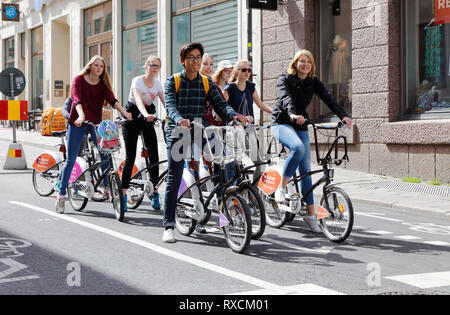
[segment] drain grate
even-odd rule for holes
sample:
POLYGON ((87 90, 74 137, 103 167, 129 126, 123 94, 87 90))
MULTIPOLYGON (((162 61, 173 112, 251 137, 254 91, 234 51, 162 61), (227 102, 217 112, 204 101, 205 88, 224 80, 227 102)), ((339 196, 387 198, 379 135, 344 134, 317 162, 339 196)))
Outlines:
POLYGON ((440 186, 426 185, 409 183, 397 182, 375 182, 373 183, 368 183, 358 185, 362 188, 377 189, 387 189, 399 191, 410 192, 415 192, 430 195, 445 197, 450 197, 450 187, 440 186))

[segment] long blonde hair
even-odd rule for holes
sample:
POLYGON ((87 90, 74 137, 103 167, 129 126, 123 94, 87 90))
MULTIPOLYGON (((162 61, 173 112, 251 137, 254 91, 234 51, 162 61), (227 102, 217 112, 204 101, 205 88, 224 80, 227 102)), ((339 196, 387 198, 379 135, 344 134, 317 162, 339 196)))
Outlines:
MULTIPOLYGON (((105 60, 102 56, 98 55, 94 55, 89 61, 80 72, 79 75, 83 75, 82 76, 86 75, 90 73, 90 68, 97 60, 101 60, 103 62, 104 68, 104 69, 100 77, 100 81, 105 85, 107 89, 113 92, 111 80, 107 70, 107 65, 105 60)), ((72 86, 70 91, 70 95, 73 100, 73 86, 72 86)), ((105 97, 105 100, 104 105, 108 105, 105 97)))
POLYGON ((246 60, 239 60, 234 66, 231 77, 229 81, 229 83, 236 82, 238 77, 237 72, 242 65, 247 64, 251 66, 251 65, 250 61, 246 60))
POLYGON ((291 62, 287 71, 288 74, 293 75, 297 75, 298 72, 297 69, 298 60, 304 55, 308 57, 310 59, 312 66, 312 68, 308 76, 313 79, 315 75, 316 66, 314 58, 311 52, 307 50, 303 49, 297 52, 294 58, 291 62))

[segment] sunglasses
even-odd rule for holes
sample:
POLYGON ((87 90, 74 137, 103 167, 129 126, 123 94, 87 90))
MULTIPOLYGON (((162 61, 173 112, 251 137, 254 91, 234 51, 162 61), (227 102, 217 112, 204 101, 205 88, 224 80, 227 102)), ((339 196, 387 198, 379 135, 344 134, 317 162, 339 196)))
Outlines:
POLYGON ((247 73, 252 73, 252 69, 250 68, 241 68, 240 71, 244 73, 249 72, 247 73))
POLYGON ((147 66, 159 69, 161 66, 156 64, 150 64, 147 66))

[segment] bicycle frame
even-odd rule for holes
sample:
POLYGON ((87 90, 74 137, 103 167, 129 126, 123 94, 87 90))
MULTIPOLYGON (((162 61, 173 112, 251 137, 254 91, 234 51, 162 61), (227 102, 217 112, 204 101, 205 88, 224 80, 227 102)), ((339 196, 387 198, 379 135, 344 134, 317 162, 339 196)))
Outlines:
MULTIPOLYGON (((314 134, 317 163, 322 167, 322 169, 295 176, 288 182, 293 182, 297 193, 300 193, 299 183, 304 179, 309 176, 323 172, 323 176, 317 181, 311 187, 303 196, 301 200, 302 204, 306 202, 307 197, 320 185, 324 184, 323 189, 324 195, 329 188, 334 176, 334 170, 328 167, 328 165, 333 163, 339 166, 343 161, 348 161, 348 155, 347 140, 345 136, 339 135, 340 122, 336 127, 317 126, 311 122, 307 122, 313 126, 314 134), (335 139, 324 158, 320 158, 319 151, 317 129, 335 130, 335 139), (344 155, 339 159, 338 148, 340 138, 344 140, 344 155), (331 156, 334 149, 335 154, 334 159, 331 156)), ((328 200, 326 200, 327 206, 328 208, 328 200)))

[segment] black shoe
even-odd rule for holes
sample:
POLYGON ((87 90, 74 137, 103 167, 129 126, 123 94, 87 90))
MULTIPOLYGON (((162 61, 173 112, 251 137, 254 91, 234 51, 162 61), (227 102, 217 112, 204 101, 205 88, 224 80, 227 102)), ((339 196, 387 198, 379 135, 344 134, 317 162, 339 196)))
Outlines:
POLYGON ((205 227, 201 224, 197 222, 195 229, 195 231, 202 234, 206 234, 207 233, 205 227))

